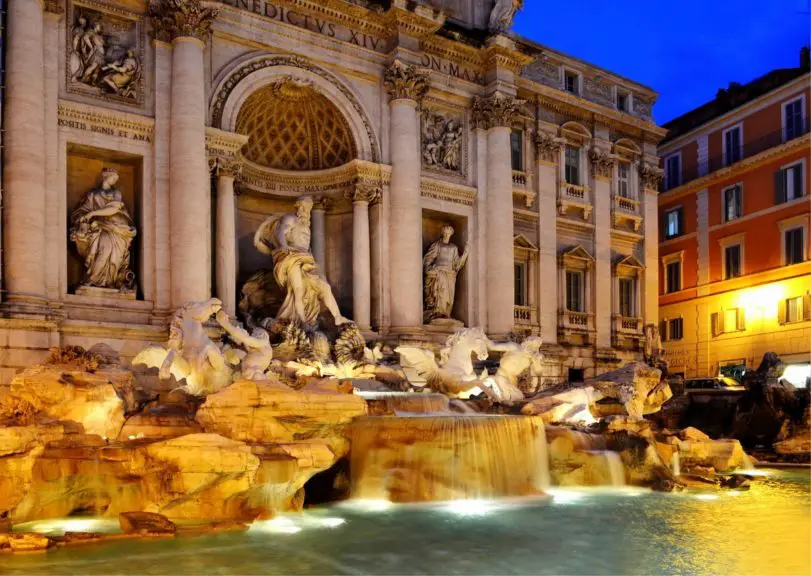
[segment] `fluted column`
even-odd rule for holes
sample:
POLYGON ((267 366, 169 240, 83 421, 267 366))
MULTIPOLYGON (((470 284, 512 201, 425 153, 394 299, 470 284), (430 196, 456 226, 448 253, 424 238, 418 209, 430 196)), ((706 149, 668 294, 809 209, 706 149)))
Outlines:
POLYGON ((236 245, 236 215, 234 185, 236 178, 241 170, 241 165, 235 161, 229 161, 217 160, 214 164, 214 172, 217 179, 216 188, 217 192, 216 201, 216 267, 216 295, 222 301, 224 310, 232 317, 236 316, 236 264, 237 260, 236 245))
POLYGON ((319 198, 314 201, 313 207, 311 213, 311 250, 314 258, 320 269, 324 272, 325 268, 325 213, 328 207, 329 199, 325 198, 319 198))
POLYGON ((371 262, 369 214, 369 204, 379 196, 381 190, 375 186, 358 184, 352 192, 346 195, 353 203, 353 249, 352 253, 353 291, 353 319, 360 329, 371 329, 371 262))
POLYGON ((41 0, 15 0, 7 4, 6 73, 5 130, 4 181, 5 185, 3 235, 5 284, 8 291, 7 301, 43 306, 46 302, 45 271, 45 133, 43 15, 41 0))
POLYGON ((172 43, 172 73, 170 135, 170 200, 171 298, 172 306, 176 308, 191 300, 205 300, 211 294, 210 185, 205 146, 205 94, 204 57, 205 41, 218 11, 204 7, 199 0, 157 0, 150 4, 150 16, 158 38, 172 43))
POLYGON ((421 192, 420 188, 421 170, 421 160, 419 154, 419 124, 418 107, 427 90, 427 74, 411 66, 395 61, 385 74, 384 81, 390 97, 390 142, 392 171, 390 186, 391 206, 389 263, 390 269, 391 315, 391 327, 395 330, 412 330, 422 326, 422 269, 421 192))
POLYGON ((512 176, 510 142, 511 127, 518 113, 521 101, 500 92, 483 99, 475 98, 473 105, 473 119, 476 126, 487 130, 487 175, 486 208, 487 252, 486 290, 488 322, 487 331, 494 337, 503 336, 512 331, 514 324, 514 282, 512 176))

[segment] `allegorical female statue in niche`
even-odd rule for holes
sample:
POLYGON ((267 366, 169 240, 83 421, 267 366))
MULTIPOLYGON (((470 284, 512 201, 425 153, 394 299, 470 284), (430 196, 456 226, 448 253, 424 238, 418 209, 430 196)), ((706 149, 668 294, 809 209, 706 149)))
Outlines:
POLYGON ((101 185, 87 193, 80 205, 74 211, 71 218, 70 238, 75 243, 80 256, 84 259, 85 275, 82 285, 127 291, 134 289, 134 275, 130 269, 130 246, 136 234, 136 229, 123 201, 120 190, 116 186, 120 174, 112 168, 103 168, 101 176, 101 185))
POLYGON ((449 224, 444 224, 441 231, 441 239, 433 243, 425 254, 423 262, 425 273, 424 288, 425 292, 424 313, 424 322, 429 323, 437 319, 450 319, 455 298, 455 290, 457 274, 464 266, 468 256, 469 244, 460 257, 457 245, 451 243, 450 239, 454 232, 454 228, 449 224))

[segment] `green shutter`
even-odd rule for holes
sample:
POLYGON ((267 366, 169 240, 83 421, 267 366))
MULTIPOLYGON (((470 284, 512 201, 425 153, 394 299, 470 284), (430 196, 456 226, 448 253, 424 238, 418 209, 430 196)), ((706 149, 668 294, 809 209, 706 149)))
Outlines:
POLYGON ((783 169, 777 170, 774 174, 774 183, 775 203, 776 205, 785 202, 785 196, 783 182, 783 169))

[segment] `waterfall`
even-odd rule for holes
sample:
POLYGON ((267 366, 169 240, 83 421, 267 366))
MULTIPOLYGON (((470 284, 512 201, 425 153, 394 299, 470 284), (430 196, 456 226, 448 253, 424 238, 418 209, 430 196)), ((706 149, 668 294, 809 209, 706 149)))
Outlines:
POLYGON ((350 461, 352 498, 404 502, 418 502, 460 499, 483 499, 536 494, 549 483, 549 466, 543 420, 539 417, 503 415, 432 415, 369 417, 356 420, 353 425, 350 461))
POLYGON ((674 475, 678 477, 681 473, 680 462, 680 457, 678 451, 674 451, 673 455, 670 462, 672 471, 674 475))
POLYGON ((603 453, 609 473, 612 486, 623 486, 626 484, 625 477, 625 469, 619 454, 613 451, 604 451, 603 453))

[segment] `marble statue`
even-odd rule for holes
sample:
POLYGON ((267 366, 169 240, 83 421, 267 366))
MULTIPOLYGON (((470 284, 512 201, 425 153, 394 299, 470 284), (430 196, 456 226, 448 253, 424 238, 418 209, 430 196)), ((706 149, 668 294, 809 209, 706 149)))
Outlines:
POLYGON ((166 380, 171 374, 177 382, 184 380, 183 389, 189 394, 199 396, 218 391, 231 383, 232 375, 230 363, 221 349, 208 336, 203 324, 220 311, 222 304, 220 300, 213 298, 200 302, 189 302, 176 312, 170 324, 169 339, 166 348, 159 346, 151 346, 139 352, 133 360, 132 364, 159 368, 159 378, 166 380))
POLYGON ((80 256, 84 259, 85 273, 82 285, 87 286, 129 291, 134 288, 135 280, 134 275, 130 268, 130 248, 137 231, 125 205, 120 191, 116 186, 120 174, 113 168, 103 168, 101 176, 101 186, 88 192, 78 207, 73 211, 71 219, 70 239, 75 243, 80 256))
POLYGON ((514 342, 494 343, 489 344, 490 350, 503 352, 496 374, 492 378, 492 388, 500 400, 510 402, 524 399, 524 395, 518 386, 518 379, 525 371, 530 370, 537 374, 541 372, 542 368, 540 364, 542 357, 540 353, 542 342, 540 338, 533 336, 527 338, 520 344, 514 342))
POLYGON ((105 64, 106 51, 105 40, 101 32, 101 24, 98 21, 87 28, 81 39, 80 48, 84 66, 84 70, 81 79, 84 84, 95 85, 101 72, 102 68, 105 64))
POLYGON ((254 237, 254 244, 259 251, 272 257, 274 265, 273 273, 277 284, 286 292, 286 296, 276 316, 277 321, 297 322, 307 329, 316 329, 323 305, 331 315, 337 327, 350 322, 340 312, 330 286, 320 270, 310 250, 310 218, 313 201, 309 196, 302 196, 295 202, 296 212, 271 216, 259 227, 254 237))
POLYGON ((268 332, 262 328, 254 328, 250 334, 244 329, 231 323, 226 311, 220 309, 215 316, 217 322, 235 343, 242 346, 248 352, 241 358, 241 377, 250 380, 265 380, 267 371, 273 357, 273 353, 268 332))
POLYGON ((496 0, 495 4, 490 14, 488 30, 494 34, 507 32, 511 26, 515 15, 523 6, 523 0, 496 0))
POLYGON ((650 366, 657 368, 662 371, 662 379, 665 380, 668 374, 669 364, 665 357, 665 350, 662 344, 660 332, 656 324, 646 324, 644 330, 645 336, 644 351, 643 353, 645 362, 650 366))
POLYGON ((440 319, 451 319, 452 310, 455 298, 455 290, 457 274, 464 266, 468 257, 469 249, 469 243, 460 257, 457 245, 451 243, 450 239, 454 232, 453 228, 449 223, 442 226, 441 239, 431 244, 423 259, 425 275, 424 286, 424 322, 428 323, 440 319))
POLYGON ((424 381, 411 381, 412 386, 425 387, 433 391, 443 393, 451 397, 465 399, 483 393, 493 399, 492 389, 474 372, 471 354, 475 353, 478 360, 482 361, 488 358, 489 340, 481 328, 467 328, 459 330, 448 338, 440 353, 440 360, 438 364, 433 352, 424 348, 405 346, 395 347, 395 352, 400 354, 405 365, 413 368, 424 381))
POLYGON ((133 50, 128 50, 125 56, 102 67, 102 71, 106 74, 101 79, 103 89, 123 97, 135 97, 134 92, 138 77, 140 73, 140 69, 138 61, 133 50))

